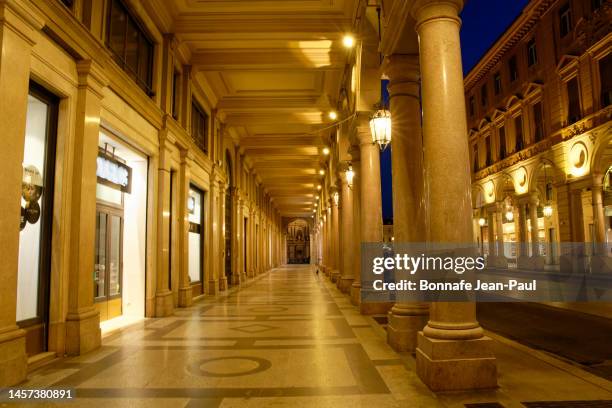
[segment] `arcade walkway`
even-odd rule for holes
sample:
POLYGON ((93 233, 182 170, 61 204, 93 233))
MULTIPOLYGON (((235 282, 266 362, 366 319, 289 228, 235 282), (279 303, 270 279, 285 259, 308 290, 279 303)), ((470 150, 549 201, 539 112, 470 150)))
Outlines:
POLYGON ((517 407, 528 401, 612 399, 612 384, 554 359, 495 337, 495 353, 498 359, 500 388, 493 391, 434 395, 415 375, 413 357, 409 354, 396 354, 387 344, 383 330, 371 317, 361 316, 346 296, 342 294, 322 275, 316 276, 309 266, 295 266, 273 270, 222 296, 207 298, 186 309, 177 309, 172 317, 151 319, 105 337, 101 349, 80 357, 66 359, 49 365, 30 375, 25 387, 47 387, 76 388, 77 398, 72 404, 58 403, 58 406, 117 407, 263 407, 275 406, 306 407, 462 407, 467 403, 499 402, 505 407, 517 407))

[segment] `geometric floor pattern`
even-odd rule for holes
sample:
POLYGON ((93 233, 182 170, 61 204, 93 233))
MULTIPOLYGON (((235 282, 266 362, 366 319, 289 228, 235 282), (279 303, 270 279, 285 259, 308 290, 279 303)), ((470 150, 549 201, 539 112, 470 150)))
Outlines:
POLYGON ((175 310, 174 316, 156 319, 148 319, 104 338, 100 349, 87 355, 60 360, 30 374, 28 381, 19 388, 73 388, 77 398, 69 402, 50 402, 22 406, 142 407, 373 407, 461 407, 469 403, 500 403, 503 407, 520 406, 520 401, 558 400, 573 394, 574 399, 612 400, 612 388, 569 375, 547 363, 498 342, 495 347, 500 373, 500 388, 483 392, 435 395, 416 377, 414 356, 408 353, 396 353, 387 345, 384 330, 370 317, 360 315, 349 299, 309 266, 293 266, 276 269, 214 298, 206 297, 188 308, 175 310), (542 392, 548 386, 572 392, 542 392))

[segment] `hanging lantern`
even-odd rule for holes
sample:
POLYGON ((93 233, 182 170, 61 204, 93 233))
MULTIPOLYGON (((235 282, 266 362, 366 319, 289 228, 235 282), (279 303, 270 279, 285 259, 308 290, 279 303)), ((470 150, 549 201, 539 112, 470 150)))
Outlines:
POLYGON ((486 224, 486 220, 484 218, 480 217, 478 221, 479 226, 483 227, 486 224))
POLYGON ((510 222, 513 221, 514 218, 514 214, 512 210, 510 209, 508 209, 505 214, 506 219, 510 222))
POLYGON ((334 202, 336 206, 338 205, 339 201, 339 194, 338 192, 334 192, 333 197, 334 202))
POLYGON ((370 120, 370 126, 373 142, 378 144, 381 150, 384 150, 391 141, 391 114, 389 110, 383 108, 379 108, 374 114, 370 120))
POLYGON ((352 168, 352 165, 349 165, 345 175, 346 177, 347 183, 349 187, 352 187, 353 183, 354 176, 355 174, 352 168))
POLYGON ((551 217, 553 213, 553 209, 549 202, 543 208, 543 214, 546 218, 550 218, 551 217))

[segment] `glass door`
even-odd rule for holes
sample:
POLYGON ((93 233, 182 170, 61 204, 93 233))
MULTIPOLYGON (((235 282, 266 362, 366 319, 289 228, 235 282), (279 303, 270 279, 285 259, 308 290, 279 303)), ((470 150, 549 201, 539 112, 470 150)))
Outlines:
POLYGON ((100 320, 103 321, 122 315, 122 310, 123 252, 123 211, 115 208, 98 205, 96 220, 95 258, 94 267, 94 297, 96 306, 100 312, 100 320))
POLYGON ((55 153, 58 107, 58 98, 31 82, 27 109, 23 168, 18 273, 16 319, 18 325, 26 331, 26 350, 28 355, 33 355, 47 350, 47 336, 49 315, 49 292, 51 257, 51 236, 53 197, 53 187, 55 164, 55 153))

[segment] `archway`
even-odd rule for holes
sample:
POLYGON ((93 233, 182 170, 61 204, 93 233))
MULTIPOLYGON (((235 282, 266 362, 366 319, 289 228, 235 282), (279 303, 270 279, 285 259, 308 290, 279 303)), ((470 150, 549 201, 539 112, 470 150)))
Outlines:
POLYGON ((303 219, 296 219, 287 224, 287 264, 310 264, 310 232, 309 223, 303 219))

